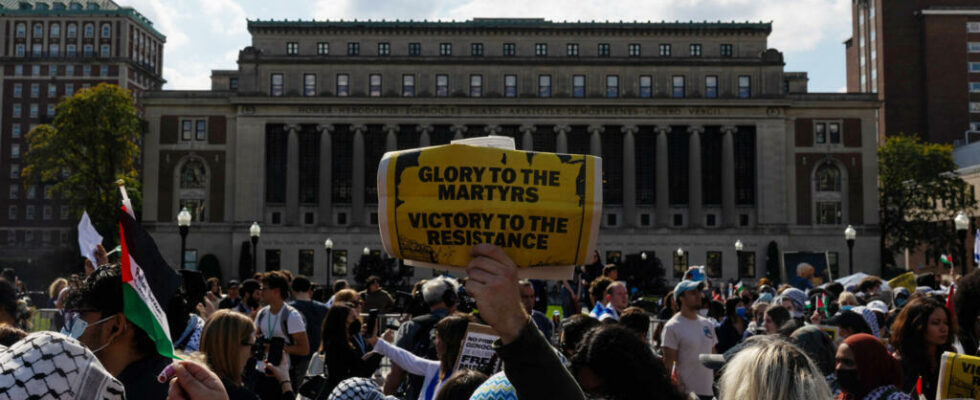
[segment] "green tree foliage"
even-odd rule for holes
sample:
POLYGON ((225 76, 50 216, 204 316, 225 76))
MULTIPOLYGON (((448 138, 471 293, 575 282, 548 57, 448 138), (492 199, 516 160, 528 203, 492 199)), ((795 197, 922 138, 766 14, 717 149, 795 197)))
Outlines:
POLYGON ((128 91, 115 85, 102 83, 92 88, 82 90, 71 97, 67 97, 56 106, 56 115, 52 124, 38 125, 26 135, 29 147, 22 174, 26 181, 47 183, 67 201, 71 208, 71 216, 76 219, 84 209, 88 212, 94 225, 106 239, 106 247, 115 246, 120 196, 116 182, 119 178, 124 181, 135 208, 139 211, 140 195, 137 166, 140 150, 137 144, 140 136, 140 121, 133 99, 128 91))
POLYGON ((883 261, 892 259, 891 255, 907 249, 916 249, 923 245, 932 252, 941 253, 952 252, 954 260, 961 262, 963 252, 950 222, 960 210, 973 210, 977 204, 970 186, 953 172, 957 169, 952 156, 952 146, 920 142, 919 137, 899 135, 887 138, 878 150, 879 186, 882 240, 881 247, 883 261))

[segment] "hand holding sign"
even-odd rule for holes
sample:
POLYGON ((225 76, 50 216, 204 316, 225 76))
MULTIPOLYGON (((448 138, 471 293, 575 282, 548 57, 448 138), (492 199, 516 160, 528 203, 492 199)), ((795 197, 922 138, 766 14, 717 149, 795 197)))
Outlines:
POLYGON ((476 300, 481 317, 487 322, 500 334, 501 340, 505 345, 517 339, 522 329, 527 325, 529 318, 523 307, 521 302, 517 276, 517 267, 501 248, 487 244, 481 244, 474 247, 471 253, 473 258, 467 267, 468 279, 466 283, 466 289, 476 300))

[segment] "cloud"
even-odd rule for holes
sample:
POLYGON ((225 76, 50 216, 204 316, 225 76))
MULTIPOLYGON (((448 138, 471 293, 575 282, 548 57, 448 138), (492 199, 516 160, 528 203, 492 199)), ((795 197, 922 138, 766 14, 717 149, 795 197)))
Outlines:
POLYGON ((182 1, 166 2, 155 0, 116 0, 119 5, 133 8, 153 22, 153 27, 168 38, 165 44, 165 56, 167 51, 174 51, 180 49, 188 43, 188 37, 183 26, 179 26, 174 18, 180 18, 181 5, 182 1))
POLYGON ((230 0, 197 0, 202 12, 211 22, 211 28, 212 32, 230 36, 238 35, 246 32, 246 14, 243 8, 239 5, 230 0))

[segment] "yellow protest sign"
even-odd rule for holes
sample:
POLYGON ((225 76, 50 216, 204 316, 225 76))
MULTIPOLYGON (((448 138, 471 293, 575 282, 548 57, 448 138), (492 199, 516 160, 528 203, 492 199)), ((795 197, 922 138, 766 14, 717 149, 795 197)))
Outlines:
POLYGON ((971 399, 976 400, 980 399, 980 357, 969 356, 945 351, 941 359, 936 399, 940 400, 959 399, 971 399))
POLYGON ((903 287, 909 290, 909 293, 915 293, 917 284, 916 281, 916 275, 912 272, 908 272, 900 275, 888 281, 888 284, 893 290, 898 287, 903 287))
POLYGON ((394 257, 405 259, 415 265, 447 269, 465 267, 471 259, 470 250, 477 244, 488 243, 500 246, 521 269, 522 276, 534 276, 531 271, 557 267, 570 275, 569 266, 586 264, 596 242, 601 211, 601 159, 593 156, 531 152, 456 144, 386 153, 379 166, 379 226, 386 251, 394 257))

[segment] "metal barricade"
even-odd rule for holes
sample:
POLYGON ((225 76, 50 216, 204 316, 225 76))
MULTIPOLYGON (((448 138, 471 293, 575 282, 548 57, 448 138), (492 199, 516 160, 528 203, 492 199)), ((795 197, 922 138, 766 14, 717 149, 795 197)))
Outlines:
POLYGON ((62 310, 54 309, 46 309, 36 309, 34 310, 30 319, 31 327, 31 332, 48 331, 59 331, 61 328, 60 324, 62 323, 59 317, 62 310))

